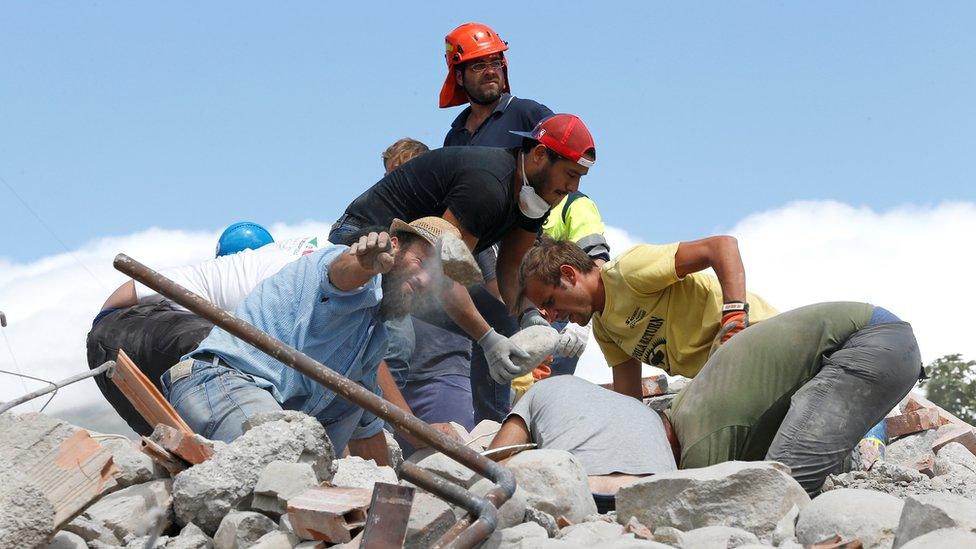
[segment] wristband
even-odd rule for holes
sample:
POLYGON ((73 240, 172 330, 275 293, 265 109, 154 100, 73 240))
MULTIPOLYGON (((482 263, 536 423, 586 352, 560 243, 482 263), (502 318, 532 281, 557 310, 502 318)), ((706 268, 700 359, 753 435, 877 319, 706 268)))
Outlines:
POLYGON ((723 315, 730 312, 738 312, 740 311, 745 312, 749 312, 749 307, 748 303, 737 301, 731 301, 723 304, 721 311, 723 315))

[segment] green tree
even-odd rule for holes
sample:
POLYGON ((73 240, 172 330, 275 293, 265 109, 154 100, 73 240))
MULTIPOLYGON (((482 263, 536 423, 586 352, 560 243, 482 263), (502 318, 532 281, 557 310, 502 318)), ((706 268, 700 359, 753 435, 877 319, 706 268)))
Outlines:
POLYGON ((953 354, 944 356, 929 364, 926 368, 929 378, 920 384, 926 389, 928 399, 970 424, 976 424, 976 361, 963 361, 960 354, 953 354))

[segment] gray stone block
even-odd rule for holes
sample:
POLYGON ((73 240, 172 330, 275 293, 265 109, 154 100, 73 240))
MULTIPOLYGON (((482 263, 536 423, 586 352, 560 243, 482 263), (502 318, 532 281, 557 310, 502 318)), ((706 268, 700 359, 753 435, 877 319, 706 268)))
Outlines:
POLYGON ((806 545, 815 543, 835 535, 840 535, 844 540, 859 539, 865 548, 878 547, 888 547, 892 545, 904 504, 899 498, 883 493, 869 490, 851 489, 839 489, 821 494, 800 512, 796 527, 796 535, 799 543, 806 545))
POLYGON ((318 479, 311 464, 299 462, 273 461, 264 468, 255 486, 251 509, 279 516, 287 512, 287 500, 310 487, 318 485, 318 479))
POLYGON ((511 458, 505 465, 515 474, 518 490, 523 491, 526 504, 556 517, 563 516, 574 522, 582 521, 587 515, 596 513, 597 509, 590 490, 587 476, 581 464, 568 452, 557 450, 529 450, 520 453, 511 458))
POLYGON ((976 532, 976 502, 961 496, 950 494, 934 494, 934 493, 910 497, 905 501, 894 540, 894 547, 898 548, 912 540, 935 530, 953 528, 960 528, 976 532))
POLYGON ((380 482, 392 484, 397 484, 399 480, 394 470, 387 466, 379 466, 372 460, 365 460, 356 456, 335 460, 336 472, 331 482, 335 486, 357 487, 372 490, 376 482, 380 482))
POLYGON ((260 513, 247 511, 234 511, 227 514, 221 522, 214 538, 214 549, 243 549, 253 546, 263 535, 276 530, 276 524, 268 517, 260 513))
POLYGON ((456 519, 452 508, 445 502, 426 492, 416 491, 408 520, 407 532, 404 547, 408 549, 424 549, 428 547, 449 529, 454 523, 456 519))

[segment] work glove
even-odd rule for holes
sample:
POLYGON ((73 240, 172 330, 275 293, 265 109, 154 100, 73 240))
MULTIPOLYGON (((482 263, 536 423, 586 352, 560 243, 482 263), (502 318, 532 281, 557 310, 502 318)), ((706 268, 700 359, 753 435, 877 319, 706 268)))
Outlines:
POLYGON ((381 274, 389 272, 394 264, 396 250, 388 233, 384 232, 373 232, 363 236, 350 247, 349 253, 357 257, 359 264, 365 269, 381 274))
POLYGON ((721 327, 719 331, 718 338, 720 344, 726 342, 734 335, 740 332, 749 326, 748 307, 742 310, 727 311, 723 314, 721 322, 721 327))
POLYGON ((523 373, 519 367, 512 362, 512 356, 528 360, 529 354, 513 343, 509 338, 499 334, 491 327, 477 342, 483 349, 488 364, 490 377, 497 383, 502 384, 507 383, 523 373))
POLYGON ((543 315, 539 309, 535 308, 531 308, 524 311, 519 318, 520 329, 524 329, 528 327, 537 325, 544 326, 549 326, 550 322, 543 315))
POLYGON ((560 333, 560 337, 554 349, 554 354, 569 358, 575 358, 581 356, 585 348, 588 337, 587 331, 574 328, 575 324, 569 323, 560 333))

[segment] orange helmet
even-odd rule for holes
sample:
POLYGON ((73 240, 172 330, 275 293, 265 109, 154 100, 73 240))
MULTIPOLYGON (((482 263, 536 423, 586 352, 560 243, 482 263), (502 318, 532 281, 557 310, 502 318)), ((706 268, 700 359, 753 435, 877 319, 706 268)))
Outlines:
MULTIPOLYGON (((460 64, 478 58, 506 51, 509 47, 491 28, 486 25, 478 23, 466 23, 457 27, 445 37, 445 56, 448 68, 447 77, 440 93, 439 106, 443 108, 464 104, 469 101, 463 88, 457 85, 454 75, 454 68, 460 64)), ((510 92, 506 66, 503 70, 505 77, 505 92, 510 92)))

